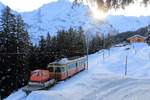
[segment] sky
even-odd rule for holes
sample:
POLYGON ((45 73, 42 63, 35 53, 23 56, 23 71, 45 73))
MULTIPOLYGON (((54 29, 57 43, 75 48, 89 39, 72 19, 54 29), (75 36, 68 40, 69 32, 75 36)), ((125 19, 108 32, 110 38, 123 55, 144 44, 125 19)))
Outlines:
MULTIPOLYGON (((89 4, 88 2, 88 4, 90 8, 93 13, 93 16, 96 18, 102 18, 106 17, 106 16, 111 14, 112 15, 118 15, 133 16, 138 16, 136 17, 143 16, 150 16, 150 6, 147 7, 147 8, 143 6, 142 7, 140 3, 138 3, 142 0, 138 0, 136 1, 140 1, 133 4, 131 4, 127 7, 126 8, 124 11, 123 9, 115 10, 113 9, 108 12, 107 14, 99 13, 98 9, 96 8, 98 8, 95 4, 95 2, 93 6, 93 4, 89 4)), ((39 8, 45 4, 52 2, 55 2, 59 0, 0 0, 0 2, 1 2, 6 5, 7 5, 12 9, 19 12, 23 12, 32 11, 39 8)), ((68 0, 71 1, 73 0, 68 0)), ((85 1, 87 0, 82 0, 85 1)))
POLYGON ((45 4, 56 1, 58 0, 0 0, 0 2, 4 3, 3 4, 7 5, 12 9, 16 11, 23 12, 28 11, 32 11, 40 7, 45 4))
POLYGON ((128 6, 127 6, 125 10, 123 9, 119 9, 115 11, 114 9, 109 12, 114 15, 119 15, 132 16, 140 17, 141 16, 150 16, 150 6, 149 4, 146 8, 146 6, 139 3, 139 2, 135 2, 137 3, 131 4, 128 6))

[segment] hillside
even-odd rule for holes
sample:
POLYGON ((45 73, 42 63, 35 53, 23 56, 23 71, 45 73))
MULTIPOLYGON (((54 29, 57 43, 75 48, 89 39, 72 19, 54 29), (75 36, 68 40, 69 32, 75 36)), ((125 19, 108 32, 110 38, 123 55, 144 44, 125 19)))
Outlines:
POLYGON ((117 32, 134 31, 142 27, 147 26, 150 22, 150 17, 144 16, 139 17, 129 16, 125 16, 121 15, 117 16, 113 15, 108 15, 103 21, 99 21, 95 19, 93 19, 92 15, 88 6, 80 4, 73 7, 72 8, 72 3, 66 0, 65 1, 61 0, 59 1, 50 3, 46 5, 45 5, 37 10, 32 12, 23 13, 22 15, 26 23, 28 23, 28 27, 30 32, 32 35, 31 37, 36 39, 37 37, 38 39, 39 35, 46 35, 48 31, 49 32, 53 35, 55 35, 58 29, 67 29, 70 27, 79 28, 77 27, 82 26, 86 31, 93 30, 89 33, 94 34, 97 32, 100 33, 105 33, 105 34, 109 33, 116 34, 117 32), (61 9, 58 8, 61 6, 61 9))
POLYGON ((110 50, 110 56, 108 50, 105 50, 105 59, 103 59, 102 52, 103 51, 100 51, 96 53, 89 56, 89 69, 84 71, 65 81, 63 81, 56 85, 52 88, 47 91, 41 91, 33 92, 27 96, 20 90, 17 92, 9 96, 6 100, 49 100, 50 98, 54 100, 71 100, 69 99, 76 100, 128 100, 134 100, 132 99, 140 100, 144 97, 144 100, 149 100, 150 96, 149 97, 150 89, 150 80, 149 82, 150 73, 149 52, 150 48, 147 44, 143 43, 136 43, 134 44, 129 45, 122 47, 112 47, 110 50), (128 63, 127 76, 124 76, 125 61, 126 57, 127 55, 128 57, 128 63), (114 99, 112 98, 115 97, 114 99))
MULTIPOLYGON (((88 6, 87 5, 79 4, 81 5, 72 6, 72 2, 71 2, 67 0, 57 0, 59 1, 49 3, 49 4, 44 5, 40 8, 31 12, 29 12, 21 13, 26 24, 27 24, 27 28, 30 34, 30 38, 32 39, 32 42, 37 42, 37 41, 39 38, 39 36, 44 35, 44 36, 49 32, 52 34, 50 35, 55 35, 58 30, 61 29, 67 29, 70 27, 79 28, 77 27, 82 26, 86 31, 90 31, 91 34, 95 34, 96 32, 101 33, 109 33, 116 34, 117 32, 134 31, 142 27, 147 26, 150 22, 150 17, 148 16, 134 17, 136 16, 129 16, 117 15, 119 16, 112 15, 108 15, 103 21, 99 21, 95 19, 93 19, 91 12, 88 6)), ((1 5, 0 9, 5 8, 1 5)))

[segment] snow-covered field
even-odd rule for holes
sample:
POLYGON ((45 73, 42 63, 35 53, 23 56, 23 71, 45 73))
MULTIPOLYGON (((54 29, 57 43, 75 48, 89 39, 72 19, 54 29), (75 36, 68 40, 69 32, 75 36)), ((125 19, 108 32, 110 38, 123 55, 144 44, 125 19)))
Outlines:
POLYGON ((41 90, 43 91, 39 91, 33 92, 27 96, 20 90, 10 95, 6 100, 149 100, 150 98, 150 61, 149 63, 150 57, 150 48, 147 44, 143 43, 134 43, 136 44, 129 45, 122 47, 114 47, 110 49, 110 53, 108 50, 105 50, 105 55, 103 60, 103 56, 102 51, 100 51, 96 53, 89 56, 89 66, 88 70, 86 70, 76 75, 71 78, 56 85, 52 88, 47 91, 41 90), (128 56, 128 67, 127 76, 124 76, 125 62, 126 56, 128 56))

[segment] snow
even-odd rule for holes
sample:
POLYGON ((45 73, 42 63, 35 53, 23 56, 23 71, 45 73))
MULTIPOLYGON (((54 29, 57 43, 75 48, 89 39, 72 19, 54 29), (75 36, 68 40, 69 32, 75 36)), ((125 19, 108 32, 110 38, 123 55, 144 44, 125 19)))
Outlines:
POLYGON ((0 4, 0 13, 2 11, 5 6, 1 3, 0 4))
POLYGON ((138 17, 134 16, 130 16, 116 15, 118 16, 112 15, 108 15, 103 21, 99 21, 93 18, 89 8, 87 5, 83 5, 81 4, 72 8, 72 3, 66 0, 64 1, 60 0, 60 1, 50 3, 45 5, 37 10, 31 12, 23 13, 22 14, 23 18, 28 25, 28 29, 30 34, 30 36, 33 42, 39 40, 39 36, 42 35, 46 36, 48 32, 52 35, 56 35, 57 34, 56 32, 60 29, 67 29, 71 27, 76 28, 77 28, 80 26, 82 26, 85 31, 90 30, 92 30, 92 33, 89 34, 92 34, 98 33, 102 34, 102 33, 106 34, 110 33, 114 35, 115 34, 119 32, 134 31, 142 27, 149 25, 150 21, 150 17, 148 16, 142 16, 138 17), (60 8, 61 6, 61 10, 60 8))
MULTIPOLYGON (((46 36, 48 32, 52 35, 56 35, 58 30, 61 29, 67 29, 71 27, 76 28, 77 28, 80 26, 82 26, 85 31, 91 30, 93 31, 89 34, 101 33, 100 34, 104 33, 107 37, 107 34, 110 33, 113 35, 119 32, 132 31, 134 31, 142 27, 149 25, 150 21, 150 16, 142 16, 138 17, 134 16, 112 15, 111 14, 107 16, 104 20, 99 21, 93 18, 89 7, 86 5, 81 4, 76 6, 72 7, 72 2, 71 2, 68 0, 57 0, 59 1, 49 3, 44 5, 38 9, 30 12, 20 13, 22 16, 27 26, 26 26, 29 32, 32 42, 37 43, 41 35, 46 36)), ((0 2, 0 9, 4 8, 0 2)))
POLYGON ((146 26, 150 24, 150 16, 142 16, 138 17, 134 16, 125 16, 121 15, 117 16, 113 15, 111 15, 107 17, 107 20, 109 23, 110 24, 117 30, 120 32, 133 31, 134 31, 142 27, 146 26))
POLYGON ((66 58, 61 59, 59 62, 58 60, 58 64, 66 64, 70 61, 66 58))
POLYGON ((19 91, 13 93, 4 100, 18 100, 22 99, 23 100, 24 97, 26 97, 26 93, 24 92, 20 89, 21 90, 17 90, 19 91))
MULTIPOLYGON (((109 50, 105 50, 104 60, 103 57, 103 50, 89 56, 89 66, 88 70, 86 70, 68 79, 57 84, 53 87, 47 91, 37 91, 33 92, 27 96, 21 89, 13 93, 4 100, 50 100, 48 99, 57 100, 116 100, 142 100, 144 97, 144 100, 150 100, 150 80, 149 82, 150 76, 150 48, 147 44, 143 43, 133 43, 135 44, 119 47, 113 47, 109 50), (128 66, 127 72, 127 76, 124 76, 125 63, 126 55, 128 59, 127 67, 128 66)), ((31 12, 21 13, 24 19, 27 24, 27 27, 29 31, 32 42, 37 42, 37 41, 41 35, 47 36, 46 35, 49 31, 51 35, 55 35, 58 29, 67 29, 72 26, 72 27, 77 28, 81 25, 85 30, 89 29, 93 31, 92 34, 96 32, 103 33, 110 33, 114 34, 118 32, 131 31, 137 30, 139 28, 146 26, 150 23, 150 16, 145 16, 135 17, 118 15, 118 16, 113 15, 109 15, 104 21, 100 21, 98 22, 91 17, 90 12, 88 7, 84 5, 75 6, 76 9, 72 8, 72 3, 65 0, 61 0, 59 1, 50 3, 44 6, 37 10, 31 12)), ((0 2, 0 10, 4 8, 4 7, 0 2)))
MULTIPOLYGON (((150 57, 150 47, 145 43, 135 43, 133 44, 120 47, 113 47, 109 50, 111 51, 105 50, 104 49, 105 54, 103 60, 103 50, 91 55, 89 55, 89 66, 88 70, 83 71, 72 77, 64 81, 62 81, 55 85, 55 86, 48 90, 35 91, 31 93, 27 96, 22 99, 21 94, 15 93, 9 96, 10 97, 14 98, 19 97, 21 96, 21 100, 51 100, 49 99, 56 100, 108 100, 144 100, 149 100, 150 98, 150 80, 149 82, 150 76, 150 61, 149 63, 150 57), (125 62, 126 56, 128 56, 128 67, 127 76, 124 76, 125 62)), ((8 98, 5 100, 13 100, 9 98, 8 98)))

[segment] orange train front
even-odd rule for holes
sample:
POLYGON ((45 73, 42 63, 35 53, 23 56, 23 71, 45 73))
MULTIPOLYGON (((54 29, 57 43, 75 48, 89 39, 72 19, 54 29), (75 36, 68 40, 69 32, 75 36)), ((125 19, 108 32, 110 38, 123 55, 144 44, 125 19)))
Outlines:
POLYGON ((35 82, 44 82, 49 80, 50 78, 49 71, 47 70, 41 70, 39 69, 31 72, 30 81, 35 82))
POLYGON ((43 70, 39 69, 37 70, 31 72, 31 73, 29 82, 27 86, 23 87, 23 91, 27 92, 25 93, 30 93, 31 91, 35 91, 44 89, 50 86, 55 84, 55 79, 52 79, 51 80, 50 75, 48 70, 43 70))

